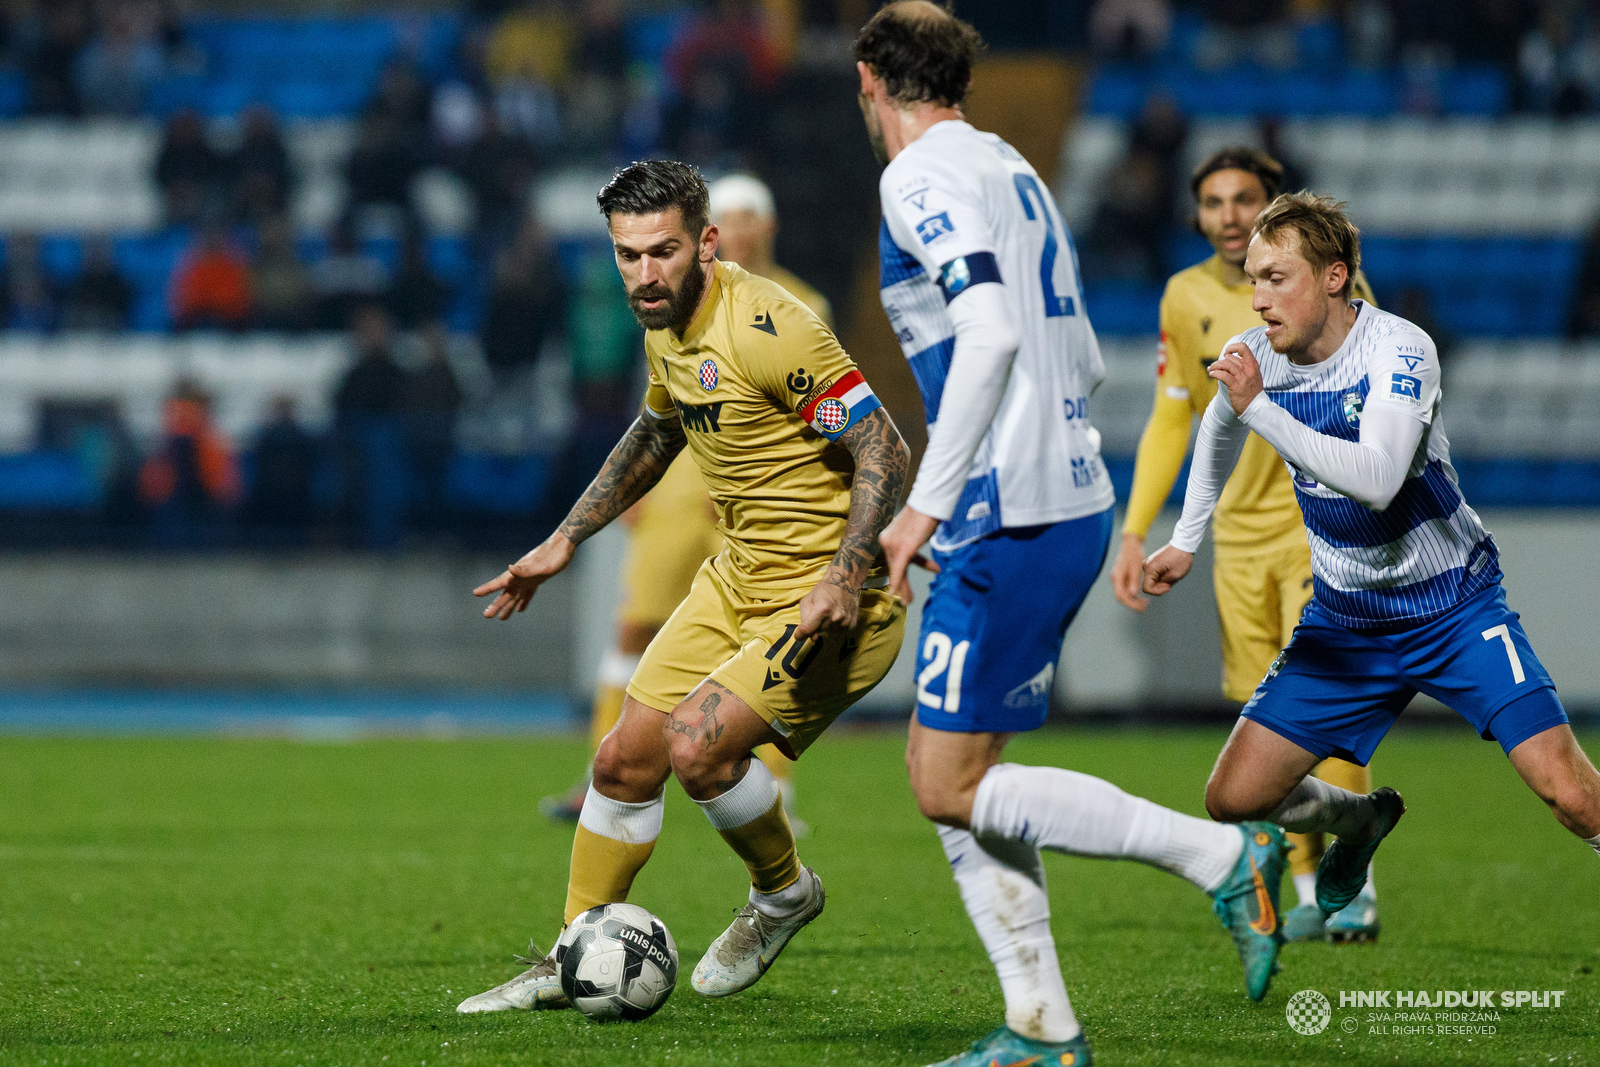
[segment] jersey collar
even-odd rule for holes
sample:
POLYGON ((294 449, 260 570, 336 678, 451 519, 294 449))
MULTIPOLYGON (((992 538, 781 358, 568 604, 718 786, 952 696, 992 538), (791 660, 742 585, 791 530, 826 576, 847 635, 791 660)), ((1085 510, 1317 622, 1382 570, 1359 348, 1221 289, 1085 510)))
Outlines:
POLYGON ((683 350, 693 347, 709 325, 722 295, 723 279, 728 269, 727 265, 719 261, 713 261, 713 269, 707 283, 707 293, 698 311, 686 329, 681 340, 670 330, 665 331, 669 345, 676 350, 683 350))

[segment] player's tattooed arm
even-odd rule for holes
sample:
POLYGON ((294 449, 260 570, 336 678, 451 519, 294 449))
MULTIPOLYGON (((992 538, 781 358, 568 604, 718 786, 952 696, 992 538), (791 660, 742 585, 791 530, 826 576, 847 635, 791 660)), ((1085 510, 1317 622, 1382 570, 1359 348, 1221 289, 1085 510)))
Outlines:
POLYGON ((596 477, 570 511, 557 531, 575 546, 608 524, 644 496, 661 478, 686 443, 686 435, 676 414, 660 419, 647 409, 635 421, 610 454, 596 477))
POLYGON ((879 535, 892 519, 899 505, 909 466, 910 452, 886 411, 879 406, 836 440, 854 456, 856 465, 848 523, 826 580, 858 592, 880 552, 879 535))
POLYGON ((485 617, 504 621, 525 610, 541 584, 564 569, 572 560, 576 545, 622 514, 655 485, 687 442, 677 415, 662 419, 644 411, 609 455, 602 469, 556 532, 496 577, 474 589, 474 596, 495 598, 483 612, 485 617))
POLYGON ((881 407, 869 413, 836 440, 853 455, 856 465, 848 520, 840 545, 821 582, 801 601, 801 621, 796 634, 801 639, 829 631, 853 629, 858 618, 860 591, 879 553, 879 536, 893 517, 899 505, 909 465, 909 452, 888 414, 881 407))

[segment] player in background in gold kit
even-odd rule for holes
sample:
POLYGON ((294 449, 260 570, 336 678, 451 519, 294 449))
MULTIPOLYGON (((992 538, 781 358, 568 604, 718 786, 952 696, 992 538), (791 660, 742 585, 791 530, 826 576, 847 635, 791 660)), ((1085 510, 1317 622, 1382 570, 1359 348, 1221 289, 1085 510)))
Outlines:
MULTIPOLYGON (((591 753, 620 718, 626 687, 645 649, 685 596, 700 565, 720 550, 715 511, 703 480, 691 456, 680 454, 654 489, 621 518, 629 534, 613 645, 603 656, 591 711, 591 753)), ((718 257, 777 283, 812 310, 832 330, 830 302, 819 292, 773 260, 778 218, 770 189, 756 177, 738 174, 719 179, 709 186, 710 218, 719 231, 718 257)), ((795 813, 794 763, 772 746, 762 746, 756 753, 777 779, 795 836, 805 837, 809 828, 795 813)), ((587 773, 564 795, 543 798, 539 808, 550 818, 574 823, 579 817, 591 776, 587 773)))
MULTIPOLYGON (((698 172, 683 163, 658 160, 632 164, 619 172, 598 196, 633 313, 645 327, 650 383, 640 415, 555 534, 474 593, 494 598, 484 615, 506 621, 526 607, 542 582, 568 566, 578 545, 641 499, 687 446, 718 511, 723 548, 701 566, 686 597, 650 644, 628 686, 621 717, 600 746, 574 838, 564 922, 599 904, 626 900, 661 831, 666 780, 674 775, 750 871, 749 901, 696 965, 690 984, 703 996, 730 996, 756 982, 794 935, 824 910, 823 882, 801 863, 776 781, 752 750, 771 743, 796 758, 843 712, 881 681, 899 654, 906 607, 890 593, 878 538, 899 504, 909 463, 908 448, 863 377, 822 320, 777 284, 715 259, 719 231, 709 221, 708 192, 698 172)), ((457 1006, 462 1013, 567 1006, 554 959, 536 952, 529 970, 457 1006)))
MULTIPOLYGON (((1195 226, 1214 248, 1214 256, 1169 278, 1160 306, 1160 348, 1154 409, 1141 438, 1120 549, 1111 574, 1116 598, 1132 610, 1144 612, 1149 601, 1142 595, 1144 538, 1176 481, 1187 451, 1192 419, 1202 415, 1216 393, 1216 381, 1206 373, 1228 339, 1261 323, 1252 306, 1252 286, 1242 269, 1255 217, 1279 194, 1283 167, 1259 149, 1235 146, 1220 150, 1201 163, 1190 180, 1197 207, 1195 226)), ((1245 703, 1288 640, 1313 591, 1310 552, 1288 469, 1272 447, 1252 433, 1216 508, 1214 582, 1222 640, 1224 696, 1245 703)), ((1361 895, 1334 916, 1325 916, 1315 904, 1315 872, 1324 847, 1323 835, 1291 834, 1290 867, 1301 903, 1284 918, 1286 940, 1375 940, 1379 927, 1371 877, 1361 895)), ((1352 792, 1366 794, 1372 790, 1370 769, 1332 757, 1319 765, 1315 775, 1352 792)), ((1358 272, 1353 295, 1376 306, 1365 279, 1358 272)))

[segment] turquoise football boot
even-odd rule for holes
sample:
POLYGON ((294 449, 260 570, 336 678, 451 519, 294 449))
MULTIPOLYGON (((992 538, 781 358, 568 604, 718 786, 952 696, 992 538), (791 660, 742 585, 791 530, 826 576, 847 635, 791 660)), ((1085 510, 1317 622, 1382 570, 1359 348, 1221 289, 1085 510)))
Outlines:
POLYGON ((1252 1001, 1261 1001, 1270 985, 1283 937, 1278 910, 1279 891, 1289 851, 1282 828, 1267 822, 1246 822, 1238 827, 1244 838, 1244 847, 1232 874, 1212 895, 1214 912, 1232 936, 1244 968, 1247 993, 1252 1001))
POLYGON ((1325 939, 1325 924, 1328 918, 1317 905, 1309 903, 1296 906, 1283 918, 1283 935, 1285 942, 1298 942, 1321 941, 1325 939))
POLYGON ((1343 909, 1327 918, 1325 929, 1327 940, 1334 943, 1359 943, 1376 941, 1381 928, 1374 896, 1364 890, 1343 909))
POLYGON ((1038 1041, 1023 1036, 1003 1025, 978 1041, 970 1049, 929 1067, 1039 1067, 1087 1067, 1093 1062, 1089 1046, 1082 1033, 1069 1041, 1057 1043, 1038 1041))
POLYGON ((1339 912, 1351 903, 1366 884, 1368 869, 1373 855, 1384 838, 1391 832, 1406 810, 1401 796, 1391 787, 1384 787, 1368 795, 1377 808, 1378 832, 1369 842, 1360 846, 1349 845, 1341 838, 1335 838, 1323 855, 1317 871, 1316 896, 1318 906, 1329 915, 1339 912))

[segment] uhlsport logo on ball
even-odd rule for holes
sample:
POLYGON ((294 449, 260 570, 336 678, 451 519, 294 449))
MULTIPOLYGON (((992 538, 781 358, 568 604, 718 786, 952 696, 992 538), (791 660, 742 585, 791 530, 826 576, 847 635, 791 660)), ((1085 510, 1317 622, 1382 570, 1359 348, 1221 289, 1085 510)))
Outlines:
POLYGON ((1290 1027, 1302 1035, 1314 1035, 1322 1033, 1327 1027, 1331 1019, 1331 1005, 1327 998, 1316 990, 1302 990, 1291 997, 1287 1003, 1286 1016, 1290 1027))

